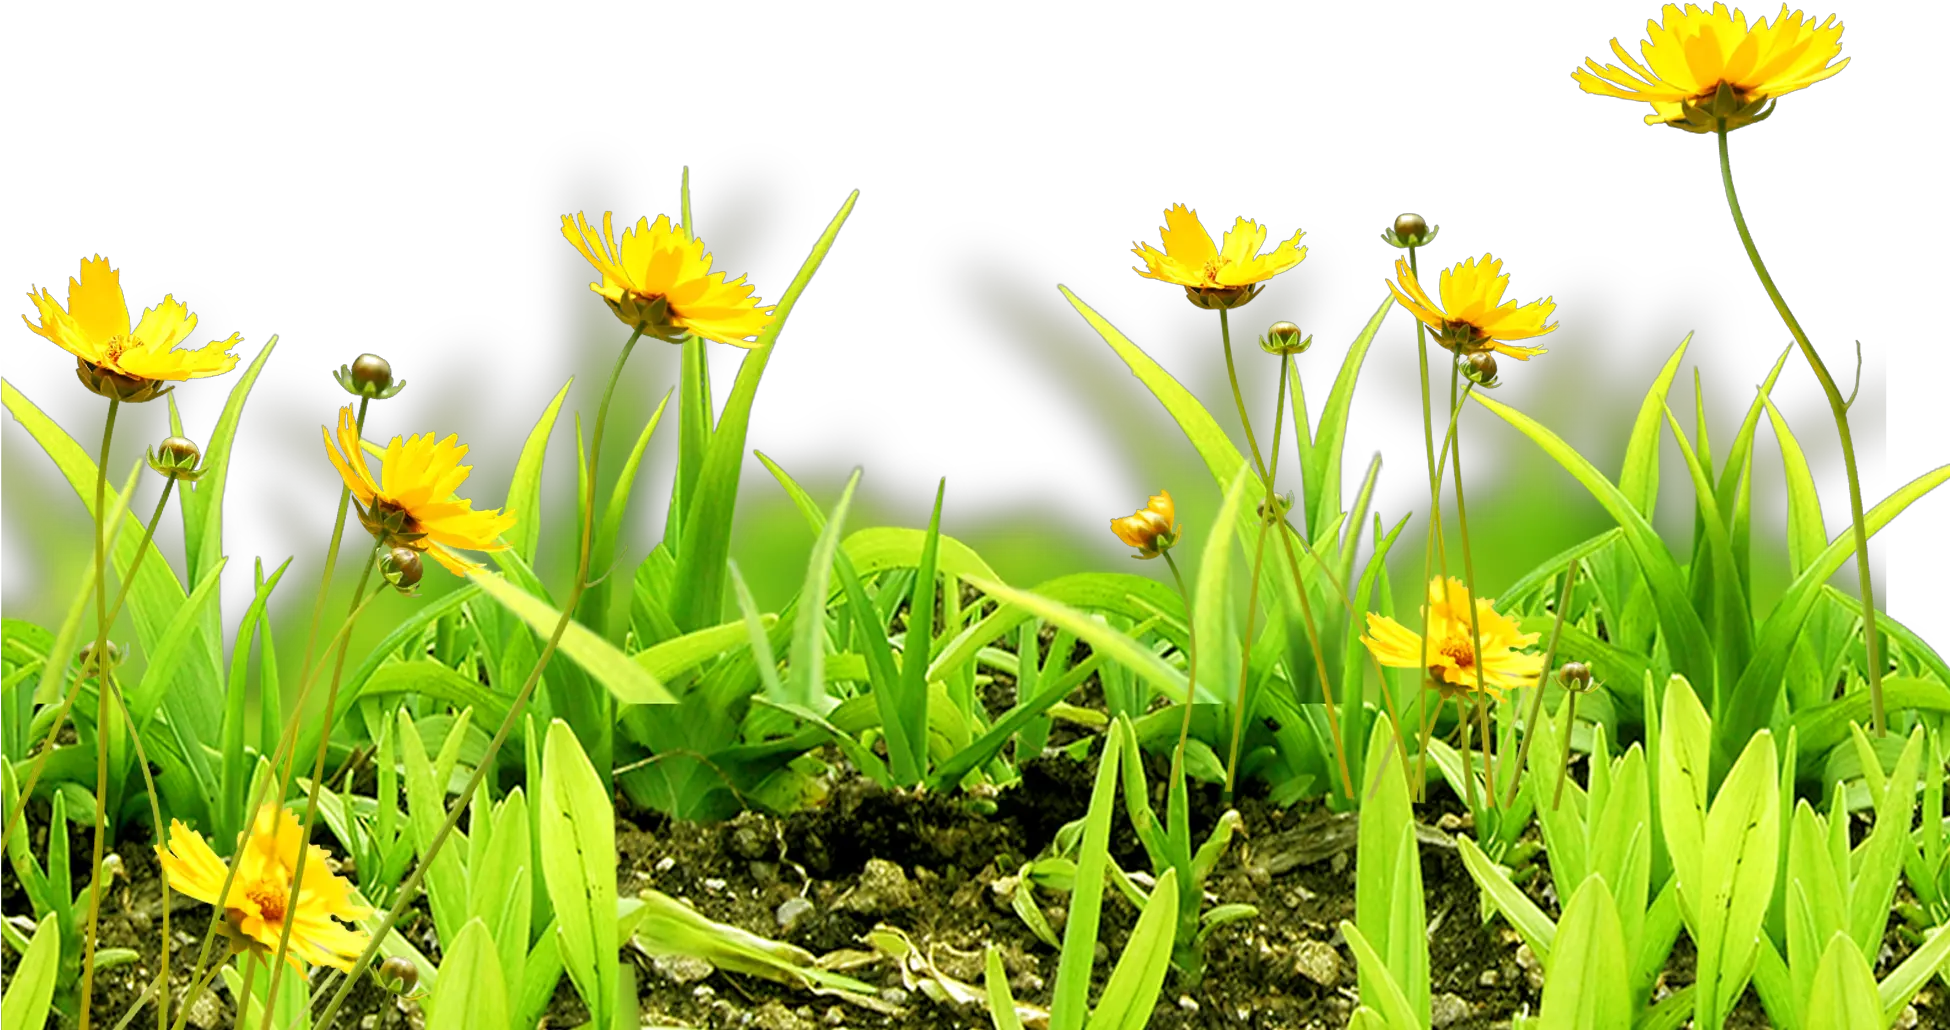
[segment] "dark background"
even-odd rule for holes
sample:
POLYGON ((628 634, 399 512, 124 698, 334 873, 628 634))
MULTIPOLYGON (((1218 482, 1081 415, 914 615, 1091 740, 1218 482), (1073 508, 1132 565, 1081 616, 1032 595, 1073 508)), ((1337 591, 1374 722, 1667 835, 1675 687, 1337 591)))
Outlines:
MULTIPOLYGON (((361 349, 392 351, 409 389, 372 436, 439 425, 469 439, 496 496, 529 425, 568 374, 599 383, 623 331, 582 287, 594 276, 557 232, 563 213, 676 216, 678 162, 691 162, 698 227, 723 268, 746 272, 771 303, 851 182, 867 193, 780 343, 751 428, 751 446, 785 463, 862 464, 887 492, 924 496, 945 475, 953 498, 1035 493, 1095 520, 1142 503, 1084 443, 1066 389, 1008 354, 1017 284, 1071 315, 1052 285, 1066 284, 1172 370, 1204 367, 1212 321, 1172 288, 1133 280, 1129 241, 1152 237, 1165 201, 1192 200, 1215 231, 1242 214, 1268 225, 1267 249, 1304 227, 1308 258, 1237 319, 1235 346, 1255 360, 1251 336, 1277 317, 1300 321, 1332 364, 1380 302, 1389 259, 1376 234, 1401 207, 1420 207, 1446 229, 1421 271, 1492 248, 1508 261, 1519 299, 1557 298, 1551 357, 1504 371, 1503 401, 1531 409, 1541 367, 1578 348, 1579 376, 1549 381, 1572 416, 1547 420, 1569 439, 1598 439, 1592 458, 1614 473, 1625 427, 1577 421, 1624 418, 1685 331, 1711 403, 1717 461, 1786 334, 1742 255, 1720 189, 1712 139, 1639 126, 1644 107, 1579 96, 1567 72, 1617 33, 1635 48, 1650 7, 1592 3, 1542 17, 1336 8, 1336 21, 1294 35, 1181 43, 1170 28, 1101 73, 1065 52, 903 57, 875 87, 852 94, 811 86, 783 102, 675 96, 685 75, 582 85, 562 98, 519 92, 486 73, 461 94, 399 92, 383 104, 346 98, 218 99, 192 109, 166 92, 124 90, 114 107, 132 137, 114 151, 39 149, 10 220, 8 267, 21 288, 69 275, 90 247, 120 262, 135 312, 172 292, 202 317, 196 343, 230 331, 284 340, 256 387, 231 487, 260 514, 229 521, 231 554, 286 554, 325 538, 335 486, 312 427, 346 399, 322 372, 361 349), (922 439, 908 428, 924 415, 967 430, 922 439)), ((1780 104, 1772 121, 1734 136, 1735 177, 1764 256, 1846 391, 1862 336, 1862 397, 1852 417, 1868 502, 1950 456, 1936 328, 1912 313, 1937 299, 1925 249, 1941 218, 1920 202, 1916 138, 1885 123, 1911 99, 1897 21, 1861 16, 1844 37, 1859 66, 1780 104)), ((1353 407, 1348 492, 1369 450, 1397 455, 1380 485, 1379 512, 1426 507, 1410 321, 1392 313, 1353 407)), ((1941 649, 1950 631, 1940 604, 1947 505, 1932 496, 1871 544, 1891 611, 1941 649)), ((1807 365, 1794 358, 1775 394, 1815 464, 1830 534, 1850 523, 1833 428, 1807 365)), ((100 403, 78 388, 67 355, 29 335, 14 345, 5 375, 94 448, 100 403)), ((24 514, 4 506, 0 595, 23 604, 24 514)), ((214 425, 227 387, 176 392, 188 425, 214 425)), ((674 377, 675 350, 645 360, 644 413, 674 377)), ((1684 474, 1668 463, 1661 511, 1686 507, 1684 474)), ((712 346, 714 389, 723 400, 736 351, 712 346)), ((225 607, 247 603, 249 570, 233 564, 225 607)), ((1227 397, 1201 392, 1228 431, 1237 431, 1227 397)), ((1691 390, 1678 382, 1672 406, 1691 428, 1691 390)))

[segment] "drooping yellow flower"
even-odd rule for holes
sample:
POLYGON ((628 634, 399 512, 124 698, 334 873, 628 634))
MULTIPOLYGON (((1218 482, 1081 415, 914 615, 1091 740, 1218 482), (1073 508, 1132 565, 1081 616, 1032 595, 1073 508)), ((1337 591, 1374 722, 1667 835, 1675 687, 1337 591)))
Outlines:
POLYGON ((1166 224, 1161 230, 1164 251, 1135 242, 1133 252, 1145 260, 1147 268, 1136 268, 1140 275, 1183 286, 1191 303, 1207 309, 1228 309, 1243 305, 1259 293, 1265 281, 1301 263, 1307 250, 1298 243, 1305 234, 1302 230, 1264 255, 1259 252, 1267 237, 1267 229, 1241 216, 1217 247, 1193 211, 1178 203, 1165 212, 1166 224))
POLYGON ((1533 355, 1547 353, 1544 348, 1514 346, 1502 341, 1532 338, 1549 333, 1558 326, 1545 323, 1556 306, 1551 298, 1520 306, 1514 301, 1502 301, 1510 277, 1500 271, 1502 262, 1486 253, 1480 260, 1472 258, 1439 273, 1440 305, 1430 298, 1405 260, 1396 259, 1397 280, 1386 283, 1397 299, 1416 318, 1429 326, 1443 346, 1459 355, 1493 351, 1526 361, 1533 355))
POLYGON ((27 320, 28 327, 77 357, 79 378, 94 392, 132 402, 151 400, 170 389, 160 383, 218 375, 233 369, 239 358, 228 351, 242 340, 238 333, 196 349, 173 349, 192 333, 198 318, 170 295, 145 312, 133 328, 118 272, 100 255, 82 260, 79 278, 70 278, 67 308, 63 308, 48 290, 36 287, 29 295, 39 311, 40 325, 27 320))
POLYGON ((154 847, 169 887, 192 898, 223 908, 228 930, 237 948, 268 956, 276 955, 287 921, 291 927, 287 960, 302 973, 308 964, 329 965, 347 971, 369 943, 369 934, 339 924, 367 916, 371 910, 354 898, 351 883, 327 869, 328 854, 318 845, 309 845, 301 884, 293 890, 301 840, 300 822, 280 805, 268 804, 259 809, 249 831, 240 835, 241 854, 229 891, 220 898, 228 867, 198 833, 172 819, 167 846, 154 847))
POLYGON ((1129 516, 1110 520, 1112 532, 1123 542, 1140 550, 1133 558, 1154 559, 1177 542, 1178 529, 1175 519, 1175 505, 1168 491, 1161 490, 1160 494, 1151 496, 1146 507, 1129 516))
POLYGON ((455 495, 472 470, 459 462, 469 451, 453 434, 440 441, 431 433, 404 438, 395 435, 381 456, 384 485, 370 472, 361 443, 352 405, 340 409, 336 446, 329 428, 323 430, 328 455, 358 503, 361 522, 384 547, 407 547, 428 554, 458 576, 482 566, 453 553, 453 549, 495 552, 508 549, 498 538, 514 525, 517 517, 492 509, 474 511, 470 502, 455 495))
MULTIPOLYGON (((1461 580, 1438 578, 1430 583, 1426 613, 1429 637, 1426 651, 1427 673, 1444 695, 1477 690, 1479 664, 1473 642, 1470 620, 1470 594, 1461 580)), ((1538 633, 1521 634, 1515 621, 1495 611, 1491 599, 1477 599, 1474 606, 1482 647, 1480 666, 1483 690, 1499 699, 1504 690, 1531 687, 1542 669, 1543 657, 1520 652, 1537 641, 1538 633)), ((1366 617, 1368 633, 1360 639, 1379 663, 1392 668, 1424 668, 1425 652, 1423 637, 1394 620, 1369 612, 1366 617)))
POLYGON ((680 342, 687 333, 734 346, 750 348, 775 315, 775 307, 763 305, 743 276, 727 281, 724 272, 711 272, 711 257, 702 241, 661 214, 654 223, 643 217, 616 241, 610 212, 604 212, 600 235, 582 213, 562 216, 562 233, 602 276, 602 282, 590 284, 624 323, 670 342, 680 342))
POLYGON ((1573 72, 1574 80, 1589 93, 1651 103, 1655 111, 1645 117, 1646 124, 1664 124, 1698 133, 1717 131, 1723 118, 1728 130, 1766 118, 1776 98, 1837 74, 1849 61, 1830 64, 1839 53, 1842 27, 1832 15, 1822 24, 1784 5, 1770 26, 1765 17, 1750 24, 1744 13, 1716 2, 1709 13, 1694 5, 1665 5, 1662 22, 1647 21, 1648 40, 1641 42, 1642 65, 1614 37, 1610 46, 1625 67, 1586 60, 1586 67, 1573 72))

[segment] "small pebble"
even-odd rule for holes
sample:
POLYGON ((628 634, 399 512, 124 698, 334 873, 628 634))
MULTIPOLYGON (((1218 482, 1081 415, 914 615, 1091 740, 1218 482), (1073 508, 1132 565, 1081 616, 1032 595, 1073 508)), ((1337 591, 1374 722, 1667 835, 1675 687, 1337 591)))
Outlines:
POLYGON ((1342 965, 1338 950, 1323 941, 1308 939, 1299 943, 1294 949, 1294 966, 1297 973, 1322 987, 1333 988, 1340 982, 1342 975, 1342 965))
POLYGON ((909 991, 897 986, 892 986, 882 989, 877 995, 880 1000, 889 1004, 899 1006, 906 1006, 911 1001, 909 991))
POLYGON ((789 932, 814 911, 814 905, 805 898, 795 896, 780 904, 775 912, 775 918, 781 929, 789 932))
POLYGON ((823 1022, 830 1026, 839 1027, 845 1023, 847 1014, 843 1006, 835 1005, 828 1008, 823 1016, 823 1022))
POLYGON ((1478 979, 1478 985, 1489 989, 1497 985, 1498 979, 1497 969, 1486 969, 1481 974, 1478 979))
POLYGON ((1178 1006, 1187 1013, 1195 1013, 1199 1011, 1199 1005, 1197 1001, 1188 995, 1180 995, 1177 1001, 1178 1006))
POLYGON ((703 959, 687 955, 666 955, 654 957, 651 961, 652 967, 666 979, 675 984, 682 985, 701 981, 711 976, 716 971, 711 963, 703 959))
POLYGON ((711 877, 705 878, 702 882, 705 889, 711 892, 716 893, 722 892, 727 887, 727 881, 722 878, 711 877))
POLYGON ((655 863, 654 870, 660 873, 668 872, 674 868, 676 864, 675 858, 670 856, 666 856, 655 863))
POLYGON ((1432 1027, 1443 1027, 1451 1025, 1469 1017, 1472 1011, 1469 1003, 1457 995, 1445 992, 1431 998, 1430 1022, 1432 1027))

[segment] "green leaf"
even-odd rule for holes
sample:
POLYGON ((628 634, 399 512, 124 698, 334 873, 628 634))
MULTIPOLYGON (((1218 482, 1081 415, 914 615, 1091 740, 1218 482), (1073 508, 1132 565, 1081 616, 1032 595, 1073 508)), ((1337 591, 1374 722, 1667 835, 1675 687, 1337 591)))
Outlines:
POLYGON ((999 947, 992 944, 986 949, 984 983, 989 1010, 995 1030, 1023 1030, 1023 1023, 1008 983, 1008 976, 1003 966, 999 947))
POLYGON ((1361 1003, 1376 1008, 1389 1030, 1420 1030, 1428 1025, 1427 1019, 1418 1015, 1400 986, 1394 979, 1374 947, 1354 924, 1343 920, 1340 926, 1350 948, 1354 953, 1361 979, 1361 1003))
MULTIPOLYGON (((627 704, 674 704, 677 700, 649 671, 588 627, 571 620, 562 633, 558 648, 621 702, 627 704)), ((545 637, 553 633, 560 620, 560 614, 553 606, 521 589, 500 575, 478 569, 468 575, 469 581, 545 637)))
MULTIPOLYGON (((136 717, 138 727, 146 727, 158 711, 184 657, 185 646, 200 629, 203 615, 216 603, 221 572, 228 559, 220 559, 207 572, 167 626, 148 657, 148 664, 140 681, 127 695, 131 714, 136 717)), ((205 683, 191 710, 200 714, 207 709, 214 709, 215 718, 211 720, 211 731, 221 731, 221 683, 205 683)), ((185 728, 194 734, 200 727, 192 726, 185 728)))
POLYGON ((1845 935, 1838 935, 1830 940, 1813 977, 1805 1013, 1806 1026, 1826 1030, 1884 1030, 1885 1024, 1873 974, 1867 963, 1845 935))
POLYGON ((1158 880, 1086 1025, 1086 1030, 1144 1030, 1152 1015, 1168 968, 1175 938, 1175 922, 1179 899, 1176 869, 1166 869, 1158 880))
POLYGON ((1716 496, 1721 510, 1728 514, 1728 533, 1740 571, 1743 590, 1751 596, 1750 554, 1752 443, 1764 405, 1794 347, 1790 344, 1783 351, 1760 386, 1735 438, 1726 466, 1721 472, 1716 496))
POLYGON ((1531 438, 1593 495, 1624 531, 1624 538, 1648 583, 1675 671, 1694 681, 1711 684, 1715 669, 1713 645, 1691 603, 1678 565, 1632 499, 1613 484, 1567 443, 1530 417, 1474 391, 1468 395, 1531 438))
MULTIPOLYGON (((225 404, 203 450, 202 474, 194 483, 184 482, 178 484, 179 505, 183 523, 187 579, 196 581, 222 557, 222 512, 234 442, 246 399, 278 341, 274 334, 232 386, 225 404)), ((220 620, 206 624, 221 639, 220 620)), ((175 398, 172 394, 170 401, 173 414, 175 398)))
POLYGON ((552 430, 562 405, 574 381, 572 376, 557 392, 542 413, 528 435, 518 457, 503 510, 517 519, 504 538, 524 561, 531 563, 535 560, 541 525, 541 494, 543 467, 552 430))
POLYGON ((1950 956, 1950 931, 1939 928, 1930 933, 1925 943, 1914 951, 1879 984, 1878 991, 1885 1026, 1893 1026, 1903 1010, 1914 996, 1929 979, 1943 969, 1950 956))
POLYGON ((11 978, 0 1004, 0 1024, 19 1030, 45 1027, 59 971, 61 954, 60 931, 54 913, 49 913, 40 920, 26 950, 11 970, 11 978))
MULTIPOLYGON (((1329 520, 1341 513, 1341 479, 1346 430, 1355 387, 1367 353, 1395 300, 1392 294, 1386 296, 1348 349, 1321 413, 1318 427, 1301 456, 1308 533, 1317 538, 1329 520)), ((1358 511, 1350 526, 1358 529, 1362 517, 1358 511)), ((1357 534, 1350 530, 1347 538, 1354 539, 1357 534)))
POLYGON ((976 577, 969 577, 968 583, 1006 605, 1013 606, 1070 632, 1092 648, 1129 669, 1173 702, 1184 703, 1187 691, 1186 675, 1166 662, 1147 645, 1072 606, 1045 596, 976 577))
MULTIPOLYGON (((893 713, 902 726, 900 737, 912 746, 917 741, 925 745, 928 719, 928 671, 938 587, 936 578, 941 539, 940 519, 945 490, 944 477, 939 483, 927 533, 910 595, 898 700, 893 713)), ((926 772, 926 755, 923 749, 916 754, 915 781, 926 772)), ((895 736, 890 733, 890 748, 895 736)))
POLYGON ((1084 822, 1084 831, 1064 934, 1064 941, 1052 995, 1049 1030, 1078 1030, 1085 1025, 1091 976, 1108 857, 1109 839, 1121 757, 1120 738, 1114 735, 1106 738, 1084 822))
POLYGON ((612 1026, 618 984, 616 851, 613 812, 608 793, 566 723, 553 719, 546 735, 538 809, 542 872, 557 921, 557 932, 564 964, 596 1027, 612 1026))
POLYGON ((1705 891, 1701 868, 1705 836, 1711 748, 1711 721, 1685 678, 1676 675, 1669 680, 1658 725, 1659 739, 1653 746, 1659 760, 1657 801, 1661 822, 1687 924, 1699 933, 1697 901, 1705 891))
MULTIPOLYGON (((670 680, 720 655, 738 650, 750 643, 746 623, 739 620, 700 630, 657 644, 629 657, 660 682, 670 680)), ((779 620, 775 614, 756 615, 762 630, 768 630, 779 620)))
POLYGON ((427 1030, 498 1030, 509 1025, 506 980, 490 932, 482 919, 474 918, 466 923, 442 960, 428 1005, 430 1013, 426 1023, 427 1030))
POLYGON ((723 607, 727 557, 749 420, 756 391, 777 340, 799 298, 822 263, 860 195, 857 190, 852 193, 828 225, 776 306, 774 316, 745 355, 723 412, 713 432, 699 472, 695 493, 684 498, 683 534, 669 610, 680 629, 693 630, 717 622, 723 607))
POLYGON ((839 537, 862 472, 856 468, 850 476, 826 526, 815 543, 808 561, 806 576, 799 595, 800 600, 789 656, 789 665, 784 697, 774 699, 823 714, 832 706, 825 689, 826 611, 821 599, 826 598, 839 537))
MULTIPOLYGON (((1236 681, 1236 674, 1227 674, 1228 665, 1236 669, 1238 648, 1234 646, 1228 628, 1227 607, 1230 600, 1232 546, 1249 474, 1243 465, 1231 480, 1205 541, 1193 589, 1194 602, 1193 617, 1197 636, 1205 642, 1202 652, 1207 670, 1204 677, 1210 700, 1229 707, 1234 702, 1230 695, 1230 684, 1236 681)), ((1198 684, 1192 684, 1193 700, 1199 700, 1198 684)))
POLYGON ((1537 958, 1548 968, 1553 961, 1554 947, 1558 929, 1544 912, 1509 877, 1506 871, 1494 862, 1468 837, 1458 837, 1457 842, 1464 865, 1484 894, 1522 938, 1537 958))
POLYGON ((1631 432, 1618 481, 1619 494, 1639 513, 1650 519, 1656 505, 1659 473, 1658 459, 1661 419, 1666 410, 1670 387, 1691 340, 1690 332, 1670 356, 1642 402, 1631 432))
POLYGON ((1711 599, 1709 610, 1701 615, 1715 643, 1714 651, 1718 672, 1716 683, 1732 682, 1744 668, 1751 653, 1752 619, 1735 556, 1727 534, 1726 522, 1716 500, 1709 470, 1694 449, 1677 421, 1668 410, 1667 419, 1691 477, 1706 543, 1707 560, 1691 570, 1699 592, 1711 599))
POLYGON ((1539 1030, 1631 1030, 1632 1004, 1627 981, 1617 974, 1625 965, 1625 941, 1615 902, 1602 877, 1592 875, 1575 891, 1565 911, 1545 981, 1539 1030))
MULTIPOLYGON (((1763 730, 1751 740, 1729 773, 1707 815, 1694 903, 1699 957, 1695 1022, 1701 1027, 1719 1027, 1750 978, 1758 936, 1772 896, 1778 861, 1780 810, 1775 746, 1771 735, 1763 730)), ((1681 879, 1681 895, 1688 894, 1693 884, 1681 879)))
POLYGON ((1778 409, 1764 397, 1765 408, 1781 451, 1788 498, 1787 527, 1790 570, 1797 577, 1807 569, 1824 550, 1828 538, 1813 477, 1804 452, 1778 409))

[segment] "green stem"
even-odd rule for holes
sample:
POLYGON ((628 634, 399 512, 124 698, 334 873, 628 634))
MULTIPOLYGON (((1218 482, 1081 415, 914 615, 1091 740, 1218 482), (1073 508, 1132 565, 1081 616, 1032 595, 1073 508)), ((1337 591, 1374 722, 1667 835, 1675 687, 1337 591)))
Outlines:
POLYGON ((1281 356, 1270 464, 1267 471, 1248 597, 1245 613, 1246 622, 1241 661, 1241 670, 1222 803, 1230 804, 1236 781, 1236 769, 1244 731, 1254 629, 1261 575, 1268 530, 1279 518, 1275 508, 1275 488, 1285 407, 1287 371, 1291 356, 1283 350, 1281 356))
MULTIPOLYGON (((375 545, 365 562, 353 592, 347 618, 347 637, 339 647, 324 707, 323 720, 314 761, 305 814, 301 822, 298 841, 308 842, 316 817, 344 665, 350 646, 350 628, 364 607, 363 595, 377 561, 379 550, 375 545)), ((279 943, 271 969, 264 1019, 261 1026, 268 1030, 273 1019, 268 999, 275 997, 285 969, 290 940, 299 910, 302 881, 312 848, 300 846, 285 901, 287 918, 283 920, 279 943)), ((375 595, 382 589, 383 585, 375 585, 375 595)))
POLYGON ((1718 130, 1718 155, 1725 194, 1737 231, 1752 265, 1770 299, 1815 374, 1834 417, 1846 470, 1864 628, 1868 681, 1871 696, 1873 732, 1879 737, 1886 733, 1886 715, 1882 684, 1882 669, 1860 478, 1845 403, 1835 382, 1772 279, 1758 251, 1739 204, 1731 172, 1725 118, 1721 118, 1718 130))
POLYGON ((1188 741, 1192 718, 1192 708, 1196 695, 1197 651, 1192 600, 1176 564, 1169 551, 1165 550, 1163 554, 1180 593, 1186 616, 1188 669, 1187 678, 1187 694, 1184 704, 1184 714, 1179 741, 1173 757, 1174 776, 1182 769, 1183 757, 1188 741))
MULTIPOLYGON (((1422 583, 1430 582, 1438 568, 1443 577, 1447 577, 1446 546, 1442 526, 1441 503, 1441 471, 1434 446, 1432 407, 1426 326, 1419 318, 1415 321, 1421 405, 1430 496, 1429 527, 1424 544, 1424 567, 1422 583)), ((1429 609, 1425 603, 1422 610, 1423 669, 1428 667, 1429 609)), ((1407 248, 1411 274, 1419 278, 1419 265, 1416 246, 1407 248)), ((1425 728, 1421 736, 1425 742, 1431 725, 1426 716, 1426 693, 1418 696, 1425 711, 1420 720, 1425 728)), ((1419 755, 1422 775, 1418 779, 1418 792, 1426 781, 1426 747, 1419 755)))
MULTIPOLYGON (((55 745, 59 732, 63 727, 85 679, 85 669, 78 672, 53 720, 13 808, 9 811, 0 840, 10 837, 27 801, 37 785, 55 745)), ((174 479, 166 479, 164 489, 149 520, 131 565, 120 586, 116 600, 108 609, 107 623, 111 626, 117 617, 146 555, 174 483, 174 479)), ((102 556, 97 555, 98 568, 102 556)))
POLYGON ((1250 447, 1256 470, 1262 477, 1266 477, 1267 466, 1262 456, 1250 423, 1236 371, 1230 339, 1228 311, 1220 307, 1219 312, 1222 331, 1222 341, 1229 381, 1237 410, 1250 447))
MULTIPOLYGON (((301 671, 309 669, 315 653, 315 647, 342 540, 351 494, 349 486, 342 486, 334 527, 330 539, 317 596, 314 605, 301 671)), ((355 423, 362 436, 369 399, 361 397, 355 423)))
POLYGON ((1506 807, 1515 805, 1523 774, 1542 707, 1543 697, 1558 647, 1561 633, 1573 595, 1573 588, 1581 566, 1581 561, 1574 557, 1567 568, 1556 611, 1552 631, 1543 659, 1529 711, 1523 723, 1524 736, 1516 759, 1516 772, 1509 789, 1506 807))
POLYGON ((105 685, 110 664, 107 652, 108 636, 106 570, 106 472, 113 432, 120 406, 119 399, 111 396, 104 426, 95 487, 95 589, 98 629, 90 660, 99 690, 96 729, 97 775, 89 907, 80 988, 80 1030, 88 1030, 92 1022, 92 994, 95 954, 98 946, 100 901, 104 891, 101 878, 106 832, 108 761, 109 691, 105 685))
POLYGON ((569 624, 583 593, 587 590, 596 494, 596 478, 607 414, 616 385, 632 351, 645 329, 638 325, 624 345, 609 376, 599 407, 587 459, 586 493, 577 576, 555 626, 483 756, 414 867, 398 891, 393 903, 374 931, 367 946, 313 1025, 327 1028, 346 1001, 361 972, 369 967, 385 938, 410 904, 429 866, 454 829, 522 713, 569 624))
MULTIPOLYGON (((1475 705, 1486 705, 1487 695, 1484 679, 1483 659, 1477 601, 1478 594, 1466 511, 1457 420, 1463 402, 1475 385, 1473 381, 1465 386, 1453 405, 1449 433, 1450 462, 1458 512, 1459 535, 1465 574, 1465 584, 1469 598, 1468 613, 1475 678, 1475 705)), ((1485 723, 1482 744, 1489 808, 1496 808, 1494 784, 1498 781, 1494 773, 1492 742, 1485 723)), ((1452 368, 1452 397, 1460 371, 1452 368)), ((1467 757, 1465 753, 1465 772, 1470 776, 1467 757)))

